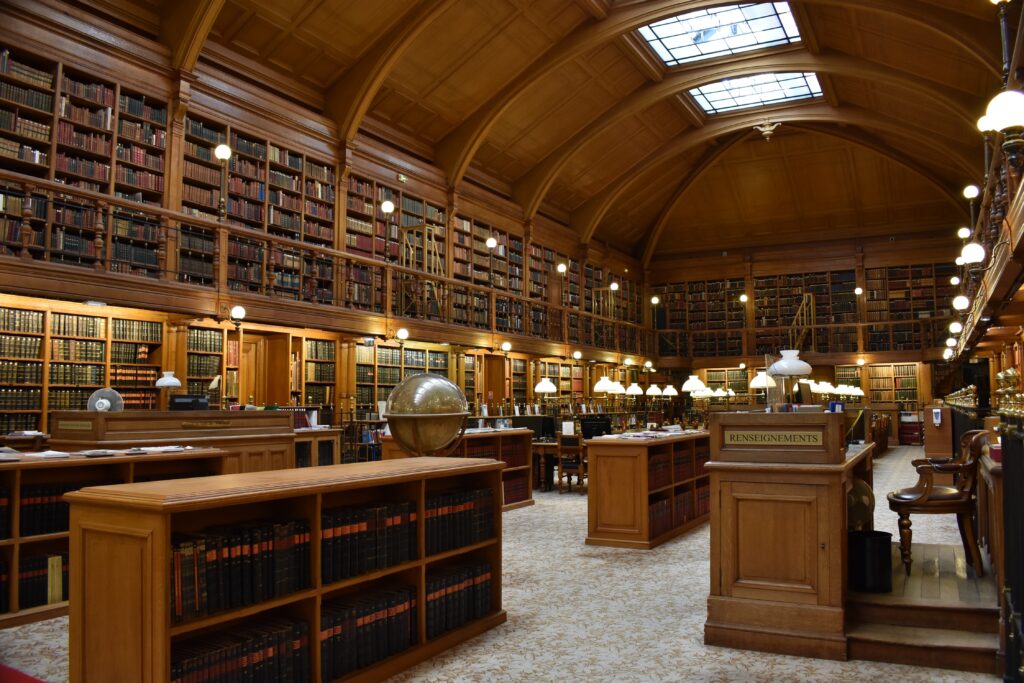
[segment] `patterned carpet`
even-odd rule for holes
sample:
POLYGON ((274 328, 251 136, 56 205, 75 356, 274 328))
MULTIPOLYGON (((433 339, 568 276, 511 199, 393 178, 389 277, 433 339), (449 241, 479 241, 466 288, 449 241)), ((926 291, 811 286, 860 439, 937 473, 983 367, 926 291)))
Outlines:
MULTIPOLYGON (((586 546, 587 509, 583 494, 536 493, 537 505, 505 514, 504 570, 504 606, 509 614, 509 622, 391 679, 397 682, 588 681, 839 681, 898 680, 902 682, 993 681, 995 677, 864 661, 837 662, 709 647, 702 644, 708 586, 708 530, 707 525, 649 552, 586 546)), ((66 619, 57 619, 0 632, 0 661, 51 683, 67 681, 66 619)), ((875 464, 876 529, 896 532, 896 516, 886 508, 884 493, 917 481, 909 460, 923 455, 922 449, 906 447, 891 451, 875 464)), ((914 522, 915 541, 922 543, 958 543, 955 520, 933 515, 914 522)))

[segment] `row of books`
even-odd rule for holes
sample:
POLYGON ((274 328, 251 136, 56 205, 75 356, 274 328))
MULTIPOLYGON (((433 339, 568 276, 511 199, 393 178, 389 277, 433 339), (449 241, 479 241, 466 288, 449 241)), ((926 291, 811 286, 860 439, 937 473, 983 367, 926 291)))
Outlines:
POLYGON ((190 328, 187 333, 187 350, 194 351, 218 353, 222 351, 223 339, 223 334, 221 330, 204 329, 190 328))
MULTIPOLYGON (((0 361, 0 384, 42 384, 43 379, 42 366, 42 362, 6 361, 0 361)), ((3 401, 0 399, 0 406, 3 406, 3 401)), ((0 355, 4 355, 1 351, 0 355)))
POLYGON ((212 636, 206 636, 175 645, 171 655, 170 683, 234 683, 244 681, 275 683, 305 683, 311 680, 309 627, 306 622, 286 619, 261 619, 244 627, 212 636))
POLYGON ((10 335, 0 335, 0 356, 18 358, 39 358, 41 349, 42 337, 33 337, 10 335))
POLYGON ((107 480, 99 480, 88 482, 65 482, 45 484, 29 484, 22 486, 19 508, 20 518, 20 536, 28 536, 64 532, 69 530, 69 505, 63 499, 63 494, 88 486, 99 486, 118 482, 107 480))
MULTIPOLYGON (((12 331, 43 334, 44 313, 40 311, 34 311, 6 308, 0 308, 0 329, 12 331)), ((0 212, 3 212, 4 199, 6 195, 0 194, 0 212)), ((20 207, 18 213, 20 214, 20 207)))
POLYGON ((409 501, 358 508, 339 508, 322 510, 321 579, 325 584, 400 564, 418 558, 417 514, 416 503, 409 501))
POLYGON ((231 528, 211 528, 197 534, 175 536, 172 540, 171 565, 171 615, 174 624, 209 614, 257 603, 306 588, 309 584, 310 529, 307 520, 292 520, 285 522, 259 522, 231 528))
POLYGON ((407 586, 393 590, 377 591, 365 596, 351 596, 344 599, 324 603, 320 618, 319 641, 321 645, 321 681, 332 681, 407 649, 418 641, 417 601, 415 587, 407 586))
POLYGON ((480 563, 448 568, 428 574, 426 580, 426 622, 427 640, 432 639, 476 619, 481 618, 491 612, 491 567, 489 563, 480 563))
POLYGON ((529 477, 525 472, 521 472, 504 480, 503 485, 503 489, 504 503, 507 505, 529 499, 530 497, 529 477))
POLYGON ((19 608, 24 609, 32 607, 63 602, 68 599, 68 552, 43 555, 21 558, 18 569, 18 582, 19 608))
POLYGON ((11 58, 9 48, 3 48, 0 52, 0 72, 8 74, 20 80, 25 81, 46 89, 52 88, 53 80, 53 75, 52 71, 47 71, 35 68, 11 58))
POLYGON ((448 492, 430 495, 425 502, 425 520, 426 554, 430 555, 458 548, 492 538, 494 533, 494 503, 492 490, 488 488, 472 490, 448 492))
POLYGON ((51 315, 51 333, 58 335, 101 338, 105 336, 106 326, 106 320, 102 318, 69 314, 58 314, 51 315))
POLYGON ((103 365, 88 365, 56 363, 51 363, 49 367, 49 378, 51 384, 93 385, 99 385, 104 383, 105 369, 103 365))

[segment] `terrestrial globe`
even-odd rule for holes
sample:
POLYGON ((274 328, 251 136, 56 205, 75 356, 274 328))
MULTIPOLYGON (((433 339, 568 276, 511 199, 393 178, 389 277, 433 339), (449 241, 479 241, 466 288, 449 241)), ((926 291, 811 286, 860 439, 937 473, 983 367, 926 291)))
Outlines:
POLYGON ((385 417, 389 424, 391 435, 402 448, 415 455, 443 455, 462 433, 468 413, 468 405, 465 395, 457 385, 445 377, 429 373, 423 373, 407 377, 393 389, 387 400, 385 417))

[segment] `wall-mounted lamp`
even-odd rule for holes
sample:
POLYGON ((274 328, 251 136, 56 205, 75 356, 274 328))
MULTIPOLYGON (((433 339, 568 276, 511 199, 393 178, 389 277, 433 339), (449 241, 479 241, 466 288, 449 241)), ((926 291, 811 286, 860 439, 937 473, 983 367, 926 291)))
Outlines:
POLYGON ((979 128, 983 134, 990 131, 1000 131, 1003 135, 1002 149, 1007 156, 1008 161, 1016 168, 1020 168, 1020 153, 1024 147, 1024 140, 1021 135, 1024 130, 1024 93, 1013 90, 1007 90, 999 93, 988 104, 986 114, 979 122, 979 128))
POLYGON ((405 341, 409 338, 409 332, 406 328, 402 327, 397 329, 395 333, 395 337, 398 341, 400 346, 404 346, 405 341))
POLYGON ((748 294, 744 293, 739 296, 739 301, 742 303, 746 303, 749 299, 748 294))
POLYGON ((501 351, 506 354, 510 352, 512 348, 512 344, 508 341, 504 341, 500 346, 501 351))
POLYGON ((240 328, 246 316, 246 309, 240 305, 235 305, 230 309, 229 316, 229 320, 235 327, 237 332, 240 328))
POLYGON ((963 330, 963 326, 961 322, 957 321, 952 321, 949 326, 949 330, 951 334, 960 334, 963 330))
POLYGON ((964 295, 962 294, 955 297, 952 302, 952 305, 954 309, 959 311, 966 310, 970 305, 969 299, 964 295))
POLYGON ((609 285, 609 290, 613 292, 618 291, 619 287, 619 283, 615 281, 612 281, 609 285))
POLYGON ((492 236, 486 239, 485 244, 488 249, 492 249, 496 248, 498 243, 496 238, 492 236))
POLYGON ((943 350, 943 358, 948 361, 953 358, 955 352, 953 348, 948 347, 943 350))
POLYGON ((660 303, 660 299, 657 295, 653 295, 650 300, 650 303, 655 306, 656 306, 660 303))
POLYGON ((957 237, 964 240, 970 238, 972 232, 969 227, 964 226, 957 229, 957 237))
POLYGON ((984 247, 978 242, 969 242, 963 246, 960 257, 962 258, 964 264, 969 264, 980 263, 984 261, 986 257, 986 252, 984 247))
POLYGON ((961 278, 955 275, 950 277, 950 284, 954 286, 958 286, 961 282, 961 278))
POLYGON ((380 203, 380 211, 385 215, 389 215, 393 213, 395 209, 395 205, 393 201, 389 200, 385 200, 380 203))
POLYGON ((854 292, 855 296, 859 296, 863 294, 863 288, 859 287, 855 287, 854 292))
POLYGON ((745 362, 740 362, 738 367, 740 368, 738 369, 746 369, 746 367, 747 367, 745 362))
POLYGON ((858 358, 856 362, 858 366, 863 366, 865 363, 865 359, 863 358, 858 358))
POLYGON ((219 210, 218 221, 223 221, 226 217, 226 204, 228 168, 228 161, 232 154, 232 150, 227 144, 221 143, 214 148, 214 157, 221 162, 221 182, 219 202, 218 206, 219 210))
POLYGON ((556 267, 557 272, 560 274, 565 275, 568 269, 567 265, 564 263, 558 263, 556 267))
POLYGON ((582 352, 578 350, 572 353, 572 356, 574 360, 580 360, 582 357, 582 352))

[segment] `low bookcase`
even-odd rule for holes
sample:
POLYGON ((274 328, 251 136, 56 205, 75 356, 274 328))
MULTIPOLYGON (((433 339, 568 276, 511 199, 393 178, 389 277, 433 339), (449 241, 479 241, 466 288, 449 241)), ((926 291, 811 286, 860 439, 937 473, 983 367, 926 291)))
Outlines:
POLYGON ((0 628, 62 616, 67 613, 67 566, 69 532, 67 507, 60 498, 63 494, 85 486, 176 478, 208 476, 224 473, 226 453, 218 449, 195 449, 189 451, 89 458, 75 454, 67 458, 41 459, 22 455, 13 461, 0 463, 0 628))
POLYGON ((321 466, 341 463, 341 456, 340 439, 342 430, 338 428, 319 429, 315 428, 295 428, 295 467, 321 466))
MULTIPOLYGON (((506 467, 502 470, 503 488, 503 510, 507 511, 533 505, 532 488, 533 431, 525 428, 515 428, 466 433, 447 457, 476 458, 492 458, 504 462, 506 467)), ((390 436, 383 436, 382 441, 382 459, 410 458, 410 453, 406 451, 390 436)))
POLYGON ((215 675, 238 665, 253 666, 252 651, 269 680, 379 681, 507 620, 501 602, 501 463, 486 459, 432 457, 208 477, 187 482, 168 481, 86 488, 66 496, 71 506, 70 559, 70 681, 111 681, 167 682, 181 680, 222 680, 215 675), (261 541, 270 529, 280 529, 283 546, 261 541), (117 642, 117 656, 108 648, 117 642))
POLYGON ((587 544, 644 549, 650 549, 706 521, 710 511, 710 478, 704 467, 710 457, 709 433, 700 432, 646 439, 607 437, 587 440, 588 475, 589 479, 587 544))

